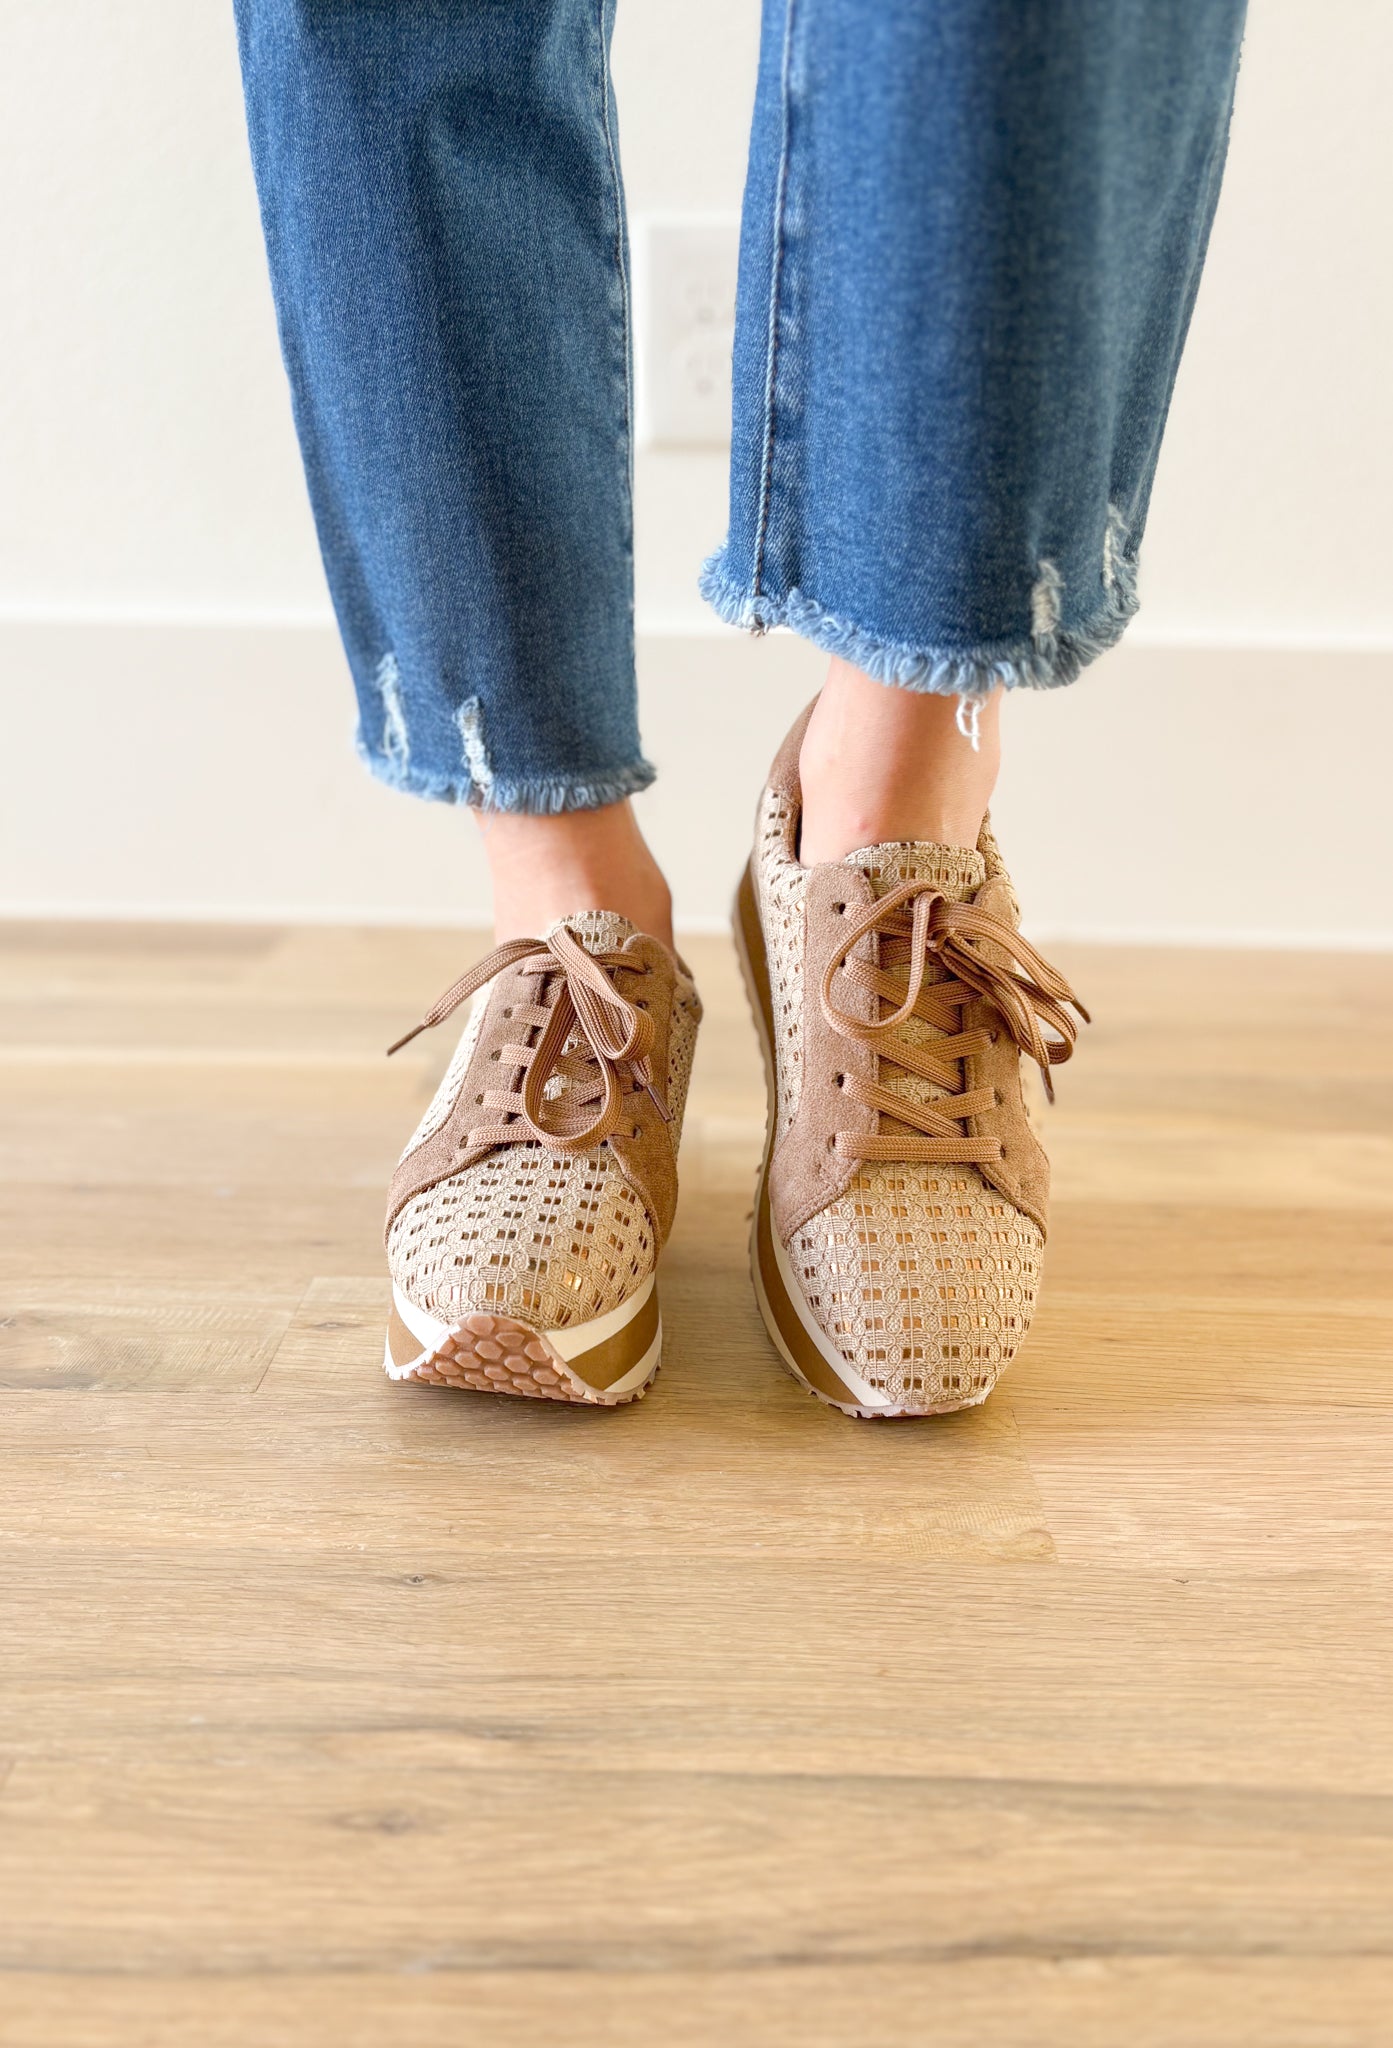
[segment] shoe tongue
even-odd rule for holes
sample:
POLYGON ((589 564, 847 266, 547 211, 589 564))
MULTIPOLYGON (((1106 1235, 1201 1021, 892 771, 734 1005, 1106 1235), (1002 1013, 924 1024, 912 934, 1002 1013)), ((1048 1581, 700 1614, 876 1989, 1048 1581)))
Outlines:
POLYGON ((973 895, 986 879, 985 858, 973 848, 918 842, 891 842, 855 851, 846 858, 846 864, 866 871, 876 897, 884 896, 908 880, 937 886, 950 901, 961 902, 973 895))
POLYGON ((543 935, 548 942, 554 933, 563 927, 591 954, 622 950, 627 940, 637 934, 637 928, 620 914, 601 910, 578 911, 558 920, 543 935))

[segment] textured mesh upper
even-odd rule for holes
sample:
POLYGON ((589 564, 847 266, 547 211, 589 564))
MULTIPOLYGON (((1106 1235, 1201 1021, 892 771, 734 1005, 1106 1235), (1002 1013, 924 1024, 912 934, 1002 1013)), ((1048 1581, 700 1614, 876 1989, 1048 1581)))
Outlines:
MULTIPOLYGON (((606 1143, 580 1155, 564 1156, 529 1142, 498 1147, 478 1163, 413 1197, 394 1221, 388 1240, 388 1263, 397 1286, 419 1307, 448 1321, 474 1311, 505 1313, 541 1329, 563 1328, 605 1314, 621 1305, 654 1269, 661 1246, 642 1199, 626 1179, 606 1143)), ((690 977, 679 965, 670 1033, 667 1093, 674 1152, 680 1136, 701 1005, 690 977)), ((444 1124, 459 1090, 493 985, 479 992, 449 1068, 407 1152, 444 1124)), ((571 932, 593 953, 620 949, 636 928, 615 913, 587 912, 564 920, 571 932)))
POLYGON ((790 848, 796 805, 772 787, 766 787, 757 810, 754 877, 760 921, 768 958, 778 1073, 776 1124, 778 1138, 782 1139, 797 1112, 802 1060, 802 971, 804 947, 804 893, 807 873, 790 848))
MULTIPOLYGON (((820 1327, 860 1376, 892 1402, 929 1408, 987 1393, 1026 1332, 1036 1297, 1043 1247, 1041 1231, 972 1166, 891 1161, 860 1164, 844 1193, 795 1231, 789 1245, 790 1262, 820 1327)), ((802 895, 807 871, 788 854, 788 800, 767 791, 760 838, 760 904, 773 997, 781 1136, 796 1108, 802 1057, 802 895)), ((988 873, 1001 871, 994 843, 984 832, 981 851, 907 843, 866 849, 850 856, 847 864, 865 869, 878 896, 910 878, 932 882, 956 902, 971 897, 988 873)), ((880 1084, 911 1099, 931 1100, 945 1091, 882 1060, 880 1084)), ((916 1017, 901 1028, 920 1043, 945 1035, 916 1017)), ((931 964, 926 980, 944 978, 931 964)))
POLYGON ((403 1160, 443 1126, 455 1104, 482 1025, 487 1005, 487 990, 481 990, 472 1003, 462 1032, 447 1070, 416 1128, 400 1156, 403 1160))
POLYGON ((933 1407, 988 1392, 1025 1335, 1035 1303, 1043 1244, 1038 1228, 970 1167, 873 1163, 863 1166, 844 1195, 794 1234, 789 1257, 820 1326, 861 1377, 891 1400, 933 1407))

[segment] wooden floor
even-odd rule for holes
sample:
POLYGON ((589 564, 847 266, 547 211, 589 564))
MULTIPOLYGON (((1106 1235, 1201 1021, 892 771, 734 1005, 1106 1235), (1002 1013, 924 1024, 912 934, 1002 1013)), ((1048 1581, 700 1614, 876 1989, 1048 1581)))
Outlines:
POLYGON ((1393 2041, 1393 966, 1378 958, 1060 951, 1097 1018, 1051 1122, 1058 1197, 1046 1300, 1027 1353, 986 1408, 935 1424, 854 1424, 813 1404, 779 1370, 753 1311, 743 1245, 763 1106, 755 1051, 727 946, 691 948, 709 1008, 683 1162, 684 1206, 663 1274, 666 1364, 648 1400, 613 1414, 392 1387, 382 1374, 382 1186, 449 1048, 442 1034, 386 1065, 380 1049, 465 962, 459 936, 390 932, 8 927, 1 935, 0 1422, 0 2040, 35 2048, 417 2048, 764 2048, 1368 2048, 1393 2041))

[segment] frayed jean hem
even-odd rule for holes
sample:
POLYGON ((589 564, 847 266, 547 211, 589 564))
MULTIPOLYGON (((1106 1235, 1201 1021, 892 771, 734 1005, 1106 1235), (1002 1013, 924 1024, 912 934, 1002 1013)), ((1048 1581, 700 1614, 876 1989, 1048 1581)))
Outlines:
POLYGON ((724 548, 708 558, 700 577, 700 592, 725 622, 758 633, 783 626, 877 680, 914 691, 969 699, 985 697, 997 688, 1048 689, 1072 684, 1085 666, 1116 644, 1138 607, 1135 558, 1118 553, 1110 560, 1104 603, 1083 623, 1069 628, 1052 620, 1027 638, 963 648, 921 646, 885 640, 833 614, 796 588, 783 599, 754 595, 727 575, 724 548))
POLYGON ((359 738, 356 752, 373 777, 390 787, 432 801, 459 804, 482 811, 542 815, 596 809, 618 802, 647 788, 655 778, 655 768, 642 760, 586 781, 547 777, 510 778, 493 773, 483 785, 468 774, 440 774, 405 763, 391 754, 374 751, 359 738))

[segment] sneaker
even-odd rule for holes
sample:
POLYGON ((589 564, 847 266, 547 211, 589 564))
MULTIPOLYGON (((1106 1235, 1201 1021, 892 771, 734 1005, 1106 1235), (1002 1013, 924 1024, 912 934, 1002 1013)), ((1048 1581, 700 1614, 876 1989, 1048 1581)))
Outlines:
POLYGON ((449 1069, 399 1163, 389 1193, 386 1246, 394 1293, 384 1365, 390 1378, 589 1405, 617 1406, 641 1397, 658 1369, 662 1335, 654 1272, 677 1205, 676 1156, 701 1005, 690 972, 666 947, 613 913, 585 912, 556 923, 542 939, 509 940, 461 978, 391 1051, 476 998, 449 1069))
POLYGON ((1080 1006, 1066 982, 1018 934, 1018 902, 988 826, 975 849, 918 843, 882 844, 810 869, 799 864, 799 753, 806 712, 777 757, 757 815, 754 851, 736 900, 736 937, 766 1062, 771 1108, 750 1244, 754 1284, 767 1330, 786 1365, 810 1393, 853 1416, 940 1414, 984 1401, 1026 1334, 1036 1300, 1047 1224, 1049 1166, 1026 1107, 1022 1069, 1034 1061, 1044 1075, 1072 1051, 1080 1006))

